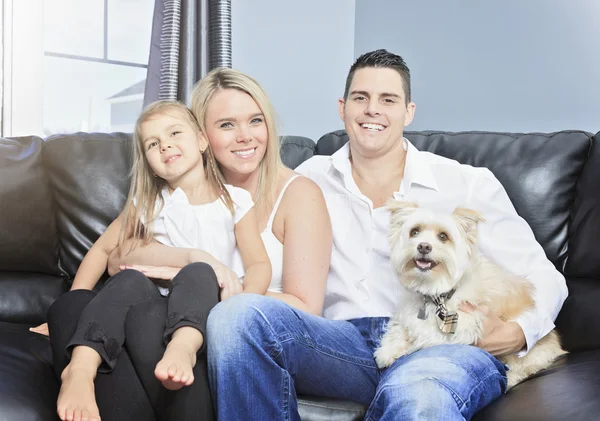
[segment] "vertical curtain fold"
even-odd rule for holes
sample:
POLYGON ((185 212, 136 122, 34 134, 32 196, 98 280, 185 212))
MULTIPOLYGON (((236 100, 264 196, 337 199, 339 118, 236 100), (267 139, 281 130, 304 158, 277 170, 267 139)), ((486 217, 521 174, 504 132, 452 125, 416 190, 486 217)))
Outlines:
POLYGON ((231 67, 231 0, 156 0, 155 5, 151 39, 151 44, 144 98, 144 106, 159 99, 180 100, 185 103, 189 104, 192 89, 195 83, 211 69, 215 67, 231 67))

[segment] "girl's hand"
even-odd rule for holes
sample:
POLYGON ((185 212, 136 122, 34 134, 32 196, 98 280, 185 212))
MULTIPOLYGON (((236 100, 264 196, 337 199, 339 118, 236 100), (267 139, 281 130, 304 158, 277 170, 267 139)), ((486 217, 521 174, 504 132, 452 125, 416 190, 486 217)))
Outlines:
POLYGON ((214 265, 213 268, 217 277, 218 283, 221 289, 221 302, 232 296, 243 292, 243 288, 242 284, 239 280, 238 276, 230 269, 222 264, 214 265))
POLYGON ((172 280, 179 272, 182 268, 167 266, 159 266, 137 265, 120 265, 121 270, 131 269, 139 271, 149 278, 161 279, 168 280, 172 280))
POLYGON ((40 334, 45 336, 49 336, 49 332, 48 325, 47 323, 44 323, 40 325, 35 327, 31 327, 29 330, 32 332, 40 334))

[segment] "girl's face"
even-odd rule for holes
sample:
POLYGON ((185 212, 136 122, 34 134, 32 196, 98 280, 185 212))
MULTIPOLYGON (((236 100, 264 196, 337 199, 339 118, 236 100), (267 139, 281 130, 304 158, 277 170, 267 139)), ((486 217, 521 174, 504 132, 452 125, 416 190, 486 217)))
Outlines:
POLYGON ((258 105, 251 96, 244 92, 234 89, 225 89, 215 93, 209 102, 206 113, 205 120, 206 134, 216 160, 221 164, 225 178, 229 180, 236 177, 249 175, 257 171, 267 149, 269 135, 264 116, 258 105))
POLYGON ((149 165, 154 173, 168 182, 176 182, 190 172, 203 170, 202 150, 206 149, 206 144, 200 135, 198 130, 191 125, 186 119, 164 114, 151 117, 141 125, 142 146, 149 165))

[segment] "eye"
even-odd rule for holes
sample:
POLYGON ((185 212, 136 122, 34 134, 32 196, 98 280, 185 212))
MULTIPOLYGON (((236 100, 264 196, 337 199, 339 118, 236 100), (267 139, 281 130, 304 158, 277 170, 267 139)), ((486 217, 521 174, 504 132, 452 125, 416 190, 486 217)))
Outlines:
POLYGON ((396 102, 391 98, 385 98, 384 101, 385 103, 392 104, 396 102))
POLYGON ((259 117, 258 117, 251 119, 251 124, 259 124, 263 122, 263 119, 259 117))
POLYGON ((152 142, 148 143, 147 147, 147 151, 148 150, 157 145, 159 143, 155 141, 152 142))
POLYGON ((438 238, 441 242, 445 242, 449 240, 449 238, 447 234, 444 232, 442 232, 438 234, 438 238))
POLYGON ((420 229, 418 228, 413 228, 410 232, 410 237, 414 237, 418 235, 420 233, 420 229))
POLYGON ((362 101, 366 99, 365 96, 361 95, 358 95, 354 97, 353 100, 358 101, 362 101))
POLYGON ((175 136, 181 133, 180 131, 174 131, 171 133, 171 137, 175 136))
POLYGON ((219 126, 219 127, 223 129, 226 129, 234 127, 232 126, 234 125, 230 122, 225 122, 223 123, 219 126))

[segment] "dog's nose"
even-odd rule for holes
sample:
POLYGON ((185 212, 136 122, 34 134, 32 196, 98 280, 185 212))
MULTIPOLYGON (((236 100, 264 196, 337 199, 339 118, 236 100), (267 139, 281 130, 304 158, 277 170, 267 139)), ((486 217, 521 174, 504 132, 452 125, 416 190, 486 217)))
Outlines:
POLYGON ((431 252, 432 248, 431 244, 427 243, 419 243, 417 247, 418 252, 423 254, 427 254, 431 252))

